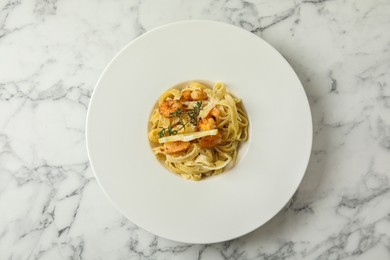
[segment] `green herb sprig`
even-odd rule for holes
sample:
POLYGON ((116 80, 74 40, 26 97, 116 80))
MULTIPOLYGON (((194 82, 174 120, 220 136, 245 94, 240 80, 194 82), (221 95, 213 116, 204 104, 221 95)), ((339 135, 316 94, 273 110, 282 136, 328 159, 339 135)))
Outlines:
POLYGON ((158 134, 160 138, 164 137, 167 133, 170 137, 170 135, 176 135, 178 131, 179 130, 175 130, 171 128, 173 127, 171 125, 167 127, 169 128, 162 128, 161 132, 160 130, 158 134))
POLYGON ((195 126, 198 124, 198 118, 199 114, 202 109, 202 103, 201 101, 197 101, 194 107, 191 109, 184 111, 181 109, 176 110, 176 111, 171 113, 169 117, 176 118, 174 117, 179 118, 179 121, 173 126, 179 126, 181 127, 176 130, 174 130, 172 125, 170 125, 166 128, 162 127, 158 134, 160 138, 161 138, 167 135, 172 136, 170 135, 175 135, 189 123, 195 126), (184 118, 187 114, 190 120, 188 122, 184 123, 184 118))

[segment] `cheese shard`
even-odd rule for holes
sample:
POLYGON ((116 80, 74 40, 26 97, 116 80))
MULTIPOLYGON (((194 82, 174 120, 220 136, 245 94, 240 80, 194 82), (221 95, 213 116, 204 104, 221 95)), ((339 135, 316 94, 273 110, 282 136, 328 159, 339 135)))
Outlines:
POLYGON ((213 129, 211 130, 194 132, 190 133, 180 134, 164 137, 158 139, 159 144, 160 143, 164 143, 176 141, 191 141, 202 137, 215 135, 219 132, 218 131, 217 129, 213 129))

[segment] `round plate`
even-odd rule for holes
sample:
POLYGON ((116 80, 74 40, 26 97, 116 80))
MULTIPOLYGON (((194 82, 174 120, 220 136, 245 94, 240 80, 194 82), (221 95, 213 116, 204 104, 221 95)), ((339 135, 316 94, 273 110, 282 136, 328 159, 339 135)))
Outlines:
POLYGON ((126 46, 107 66, 99 80, 92 97, 87 116, 87 144, 89 157, 99 185, 118 210, 135 224, 159 236, 173 240, 190 243, 212 243, 232 239, 254 230, 269 220, 288 202, 301 182, 309 160, 312 141, 312 127, 310 109, 303 87, 293 70, 282 56, 262 39, 247 31, 231 25, 209 21, 185 21, 164 26, 146 33, 126 46), (197 182, 183 179, 165 169, 153 155, 147 137, 147 129, 150 112, 161 93, 172 86, 188 80, 222 81, 236 95, 242 98, 250 120, 249 141, 240 150, 238 164, 226 173, 197 182))

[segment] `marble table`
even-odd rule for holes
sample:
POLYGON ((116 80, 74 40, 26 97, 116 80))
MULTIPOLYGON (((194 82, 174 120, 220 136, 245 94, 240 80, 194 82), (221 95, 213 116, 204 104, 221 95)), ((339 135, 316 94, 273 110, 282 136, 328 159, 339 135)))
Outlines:
POLYGON ((358 1, 325 0, 261 1, 251 0, 145 1, 51 0, 0 0, 0 259, 352 259, 390 259, 390 2, 386 0, 358 1), (312 112, 314 132, 312 155, 303 181, 290 203, 268 223, 251 233, 231 241, 206 245, 183 244, 157 237, 139 228, 124 217, 109 203, 98 186, 89 164, 85 144, 85 122, 87 109, 93 89, 101 72, 114 55, 130 41, 147 31, 163 24, 187 19, 209 19, 233 24, 250 31, 266 40, 285 56, 300 78, 308 96, 312 112))

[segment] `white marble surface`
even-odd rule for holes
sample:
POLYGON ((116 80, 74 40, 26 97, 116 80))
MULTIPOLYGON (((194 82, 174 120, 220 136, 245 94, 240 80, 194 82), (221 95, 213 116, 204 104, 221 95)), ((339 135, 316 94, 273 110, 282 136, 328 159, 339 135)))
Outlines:
POLYGON ((268 1, 242 0, 157 1, 45 0, 0 0, 0 259, 312 259, 390 259, 390 2, 386 0, 359 1, 323 0, 268 1), (314 126, 314 142, 311 160, 303 182, 290 204, 267 224, 246 236, 224 243, 205 245, 191 245, 178 243, 159 238, 135 226, 114 209, 104 196, 92 174, 85 149, 85 120, 88 103, 95 84, 104 67, 117 52, 131 40, 156 26, 185 19, 210 19, 231 23, 253 32, 270 43, 285 56, 300 77, 310 101, 314 126))

